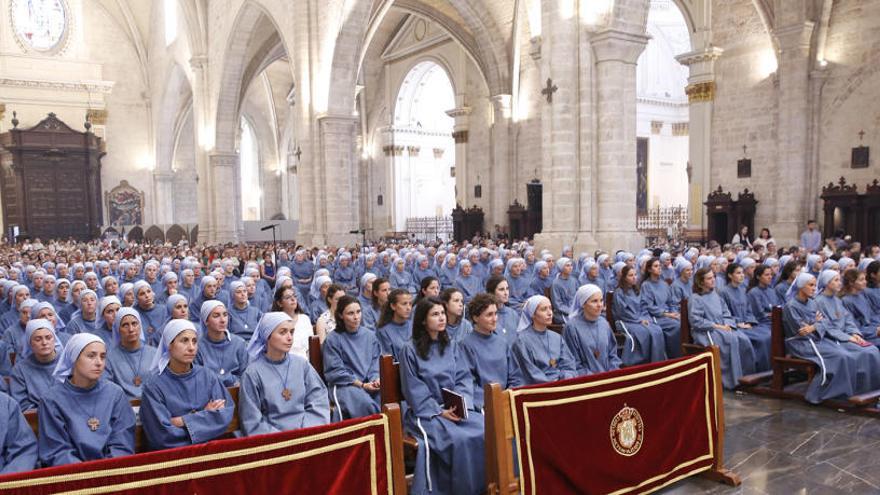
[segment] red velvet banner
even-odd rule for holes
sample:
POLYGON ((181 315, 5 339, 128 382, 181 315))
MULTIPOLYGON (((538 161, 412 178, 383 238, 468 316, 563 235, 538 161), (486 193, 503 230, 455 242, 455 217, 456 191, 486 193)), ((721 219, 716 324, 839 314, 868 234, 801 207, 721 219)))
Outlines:
POLYGON ((135 455, 126 457, 51 468, 0 477, 0 494, 46 494, 50 493, 197 494, 213 493, 224 494, 295 493, 375 495, 392 493, 390 452, 388 423, 385 416, 376 415, 331 425, 239 439, 221 440, 198 445, 135 455))
POLYGON ((717 442, 716 389, 712 354, 704 354, 554 383, 511 390, 510 397, 520 468, 521 491, 525 494, 543 493, 618 494, 650 492, 680 479, 708 469, 712 466, 717 442))

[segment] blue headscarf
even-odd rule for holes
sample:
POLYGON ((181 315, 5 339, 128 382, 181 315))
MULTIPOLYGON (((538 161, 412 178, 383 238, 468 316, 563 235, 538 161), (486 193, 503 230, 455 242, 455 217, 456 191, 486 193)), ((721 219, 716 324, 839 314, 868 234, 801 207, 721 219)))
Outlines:
POLYGON ((577 316, 583 316, 583 305, 596 293, 602 294, 602 290, 597 286, 593 284, 587 284, 582 286, 576 291, 573 303, 572 311, 569 314, 569 318, 573 318, 577 316))
POLYGON ((835 277, 839 277, 840 274, 834 270, 828 269, 822 271, 817 279, 817 293, 822 293, 832 281, 835 277))
POLYGON ((186 319, 171 320, 165 325, 160 342, 158 352, 155 353, 150 369, 156 371, 159 375, 165 370, 170 360, 170 355, 169 348, 172 341, 182 332, 188 330, 192 331, 198 336, 198 331, 193 323, 186 319))
POLYGON ((58 316, 57 312, 54 307, 50 302, 44 301, 43 302, 39 302, 32 307, 31 312, 31 319, 36 318, 40 311, 47 308, 51 310, 55 317, 56 321, 54 330, 57 332, 65 328, 65 322, 58 316))
POLYGON ((293 321, 291 317, 283 312, 278 311, 276 312, 269 312, 263 315, 259 322, 256 330, 253 334, 246 350, 250 356, 251 360, 255 359, 261 354, 265 352, 267 342, 271 335, 278 326, 284 322, 289 321, 293 321))
POLYGON ((62 346, 57 336, 57 332, 53 328, 52 324, 49 320, 38 318, 29 321, 26 327, 24 342, 22 346, 22 352, 21 359, 25 359, 33 354, 30 344, 30 342, 34 332, 41 329, 46 329, 52 332, 55 337, 55 351, 58 352, 62 351, 62 346))
POLYGON ((120 327, 123 317, 128 316, 133 316, 137 319, 140 329, 140 341, 145 344, 146 338, 143 329, 143 324, 139 312, 133 308, 129 307, 122 307, 117 311, 112 328, 112 340, 111 345, 114 347, 118 346, 121 340, 120 335, 120 327))
POLYGON ((812 280, 816 280, 816 278, 808 272, 802 271, 788 289, 786 293, 786 299, 790 299, 795 293, 805 286, 808 282, 812 280))
POLYGON ((102 339, 98 336, 93 334, 84 332, 72 336, 61 353, 60 358, 53 372, 53 377, 62 382, 64 382, 72 373, 79 355, 87 345, 97 342, 104 344, 106 350, 106 345, 102 339))
POLYGON ((172 311, 174 307, 178 302, 182 301, 187 304, 188 304, 187 298, 181 294, 174 294, 169 296, 166 300, 166 307, 170 317, 172 311))
MULTIPOLYGON (((208 330, 207 327, 207 320, 211 313, 218 307, 226 308, 224 303, 218 300, 209 300, 202 303, 200 310, 200 335, 206 335, 208 330)), ((230 333, 227 326, 225 331, 227 340, 231 340, 230 333)))
POLYGON ((517 332, 520 332, 532 325, 532 318, 539 305, 544 302, 550 303, 549 299, 541 295, 535 295, 527 299, 523 307, 519 320, 517 328, 517 332))

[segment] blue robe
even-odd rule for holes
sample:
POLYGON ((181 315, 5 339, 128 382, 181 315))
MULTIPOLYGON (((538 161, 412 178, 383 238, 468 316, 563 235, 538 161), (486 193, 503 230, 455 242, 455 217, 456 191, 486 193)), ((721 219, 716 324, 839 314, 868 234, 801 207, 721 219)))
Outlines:
POLYGON ((392 289, 400 289, 405 290, 414 295, 418 292, 419 287, 415 283, 410 273, 404 268, 404 271, 399 271, 395 268, 390 274, 389 280, 392 289))
POLYGON ((154 304, 152 308, 148 310, 142 308, 136 303, 134 307, 140 315, 142 324, 142 329, 148 343, 152 345, 157 345, 161 339, 161 334, 163 330, 163 326, 170 316, 166 307, 164 304, 154 304))
POLYGON ((508 304, 516 308, 521 308, 530 295, 530 285, 531 279, 529 278, 524 273, 517 277, 509 276, 507 279, 509 287, 509 299, 508 304))
POLYGON ((624 365, 629 366, 642 363, 663 361, 667 358, 665 349, 666 343, 665 337, 662 327, 649 322, 646 326, 642 321, 651 319, 641 306, 640 296, 631 289, 625 291, 619 289, 614 291, 613 306, 613 314, 617 326, 626 336, 622 357, 624 365))
POLYGON ((371 302, 368 303, 362 303, 362 319, 361 326, 375 331, 381 312, 381 308, 374 307, 371 302))
POLYGON ((793 355, 817 364, 819 371, 808 386, 805 397, 808 402, 819 403, 828 399, 841 399, 877 388, 871 384, 878 368, 877 356, 879 352, 875 346, 863 348, 849 341, 851 335, 841 330, 840 325, 823 313, 823 318, 817 321, 817 315, 821 309, 814 299, 803 301, 793 296, 784 308, 783 317, 787 351, 793 355), (815 325, 815 331, 805 336, 798 335, 799 329, 805 325, 815 325))
POLYGON ((706 294, 695 294, 690 298, 688 307, 692 338, 695 343, 704 346, 714 345, 719 347, 721 358, 722 384, 727 389, 732 389, 736 387, 741 377, 755 372, 756 355, 749 338, 743 331, 737 330, 728 331, 715 329, 712 324, 724 324, 735 328, 736 322, 723 301, 716 291, 711 291, 706 294))
POLYGON ((38 410, 39 428, 38 448, 40 461, 45 466, 57 466, 93 460, 119 457, 134 454, 135 428, 135 415, 127 397, 120 387, 113 383, 102 379, 93 387, 86 389, 75 386, 68 380, 62 383, 58 382, 46 393, 38 410), (96 418, 100 421, 97 430, 93 431, 88 424, 89 418, 96 418))
POLYGON ((412 342, 405 347, 400 366, 402 392, 408 405, 404 420, 405 431, 415 437, 419 443, 413 483, 410 493, 422 495, 426 493, 472 495, 483 493, 486 489, 485 475, 484 432, 484 420, 482 415, 474 411, 469 412, 469 418, 454 422, 440 416, 443 406, 442 387, 461 393, 470 409, 473 404, 473 384, 467 360, 455 342, 450 342, 442 353, 438 342, 434 341, 430 345, 426 360, 419 356, 412 342), (429 472, 432 492, 428 490, 429 472), (428 456, 426 449, 430 449, 430 460, 428 456))
POLYGON ((8 345, 11 352, 15 352, 16 354, 21 355, 23 350, 24 340, 26 328, 26 325, 22 325, 18 319, 6 328, 2 338, 8 345))
MULTIPOLYGON (((379 392, 369 392, 362 387, 353 385, 356 380, 365 383, 379 379, 380 341, 376 333, 361 327, 354 332, 349 332, 344 329, 338 329, 328 334, 323 346, 324 376, 332 398, 336 405, 335 418, 340 419, 348 419, 366 416, 379 412, 379 392)), ((389 329, 390 324, 378 330, 389 329)), ((399 360, 398 353, 394 359, 399 360)))
POLYGON ((563 337, 576 363, 575 368, 577 376, 594 374, 619 369, 622 364, 617 352, 617 343, 609 324, 605 318, 601 316, 595 321, 588 320, 582 314, 573 318, 569 318, 565 326, 563 337))
POLYGON ((866 296, 870 303, 872 311, 876 314, 880 314, 880 287, 875 287, 873 288, 869 287, 864 290, 866 296))
POLYGON ((880 344, 880 338, 877 334, 880 327, 880 313, 872 312, 870 306, 870 302, 867 298, 865 292, 861 292, 858 294, 850 294, 843 297, 842 302, 860 328, 862 336, 876 345, 880 344))
POLYGON ((788 290, 792 284, 786 281, 782 281, 777 284, 774 288, 779 298, 783 303, 787 303, 791 298, 787 296, 788 290))
POLYGON ((36 468, 37 458, 37 439, 24 417, 17 402, 12 398, 4 393, 0 393, 0 431, 2 435, 0 439, 0 474, 5 474, 28 471, 36 468))
POLYGON ((750 303, 744 282, 736 287, 729 284, 721 290, 720 295, 732 317, 737 324, 743 323, 750 324, 751 328, 737 330, 745 333, 748 337, 754 350, 756 359, 755 365, 756 371, 762 372, 770 369, 771 341, 771 331, 770 322, 759 323, 757 319, 752 312, 750 303))
POLYGON ((509 306, 504 305, 500 305, 497 309, 498 318, 496 327, 496 331, 499 335, 503 336, 509 347, 512 346, 516 339, 519 316, 518 312, 509 306))
POLYGON ((650 316, 653 322, 662 328, 665 340, 665 350, 668 358, 681 357, 681 320, 665 316, 665 312, 680 312, 680 309, 670 310, 669 303, 671 288, 662 278, 656 281, 648 279, 642 283, 640 293, 640 302, 644 311, 650 316))
POLYGON ((529 385, 534 384, 551 382, 576 377, 575 361, 565 342, 559 334, 549 329, 539 333, 532 325, 519 332, 512 348, 512 352, 522 375, 524 383, 529 385))
POLYGON ((681 278, 676 278, 670 286, 670 292, 667 304, 668 311, 673 311, 681 313, 681 301, 684 299, 689 299, 692 295, 692 280, 690 280, 686 283, 681 280, 681 278))
POLYGON ((457 324, 452 324, 447 320, 446 331, 451 341, 459 342, 469 333, 473 331, 473 326, 470 320, 466 318, 462 318, 457 324))
POLYGON ((399 362, 402 355, 402 350, 411 339, 412 335, 412 320, 408 319, 407 321, 401 324, 396 323, 392 320, 375 331, 380 349, 382 354, 393 356, 394 360, 399 362))
POLYGON ((450 288, 455 287, 455 283, 458 276, 458 267, 449 268, 445 263, 443 267, 438 270, 438 277, 440 281, 442 289, 446 289, 450 288))
POLYGON ((119 345, 111 348, 107 354, 106 367, 107 379, 120 386, 129 398, 140 398, 142 394, 142 387, 154 373, 150 369, 154 356, 157 351, 156 347, 143 344, 137 350, 131 351, 119 345), (135 377, 140 377, 140 385, 135 384, 135 377))
POLYGON ((548 288, 552 286, 553 280, 551 277, 541 277, 537 271, 530 284, 529 297, 536 295, 540 295, 544 296, 548 288))
POLYGON ((575 277, 570 275, 568 278, 558 277, 554 280, 551 286, 551 298, 553 306, 554 322, 563 323, 572 309, 575 294, 578 288, 578 283, 575 277))
MULTIPOLYGON (((14 351, 7 342, 0 340, 0 378, 10 376, 12 371, 11 355, 14 351)), ((7 391, 7 386, 5 380, 0 379, 0 391, 7 391)))
POLYGON ((24 359, 17 359, 12 371, 9 387, 9 393, 19 404, 22 412, 37 408, 41 400, 47 392, 57 381, 52 375, 61 353, 57 353, 56 358, 48 363, 41 363, 37 361, 33 354, 24 359))
POLYGON ((65 328, 66 332, 72 335, 80 333, 90 333, 95 334, 100 326, 104 324, 104 320, 96 317, 94 320, 86 320, 81 312, 78 311, 68 322, 65 328))
POLYGON ((247 367, 249 359, 247 344, 242 338, 235 335, 229 335, 229 339, 223 338, 219 342, 211 340, 206 331, 199 340, 196 363, 216 373, 224 387, 230 387, 238 384, 241 376, 247 367))
POLYGON ((487 335, 474 331, 464 337, 458 347, 465 357, 473 382, 473 394, 474 408, 482 411, 484 404, 484 385, 491 383, 497 383, 504 389, 521 386, 524 382, 510 345, 505 336, 496 331, 487 335))
POLYGON ((334 271, 333 278, 334 283, 341 286, 348 295, 357 295, 357 283, 355 271, 351 265, 345 267, 339 267, 334 271))
POLYGON ((228 310, 229 317, 228 328, 231 333, 240 337, 246 341, 249 341, 258 324, 263 313, 255 306, 248 304, 244 309, 240 309, 233 305, 228 310))
POLYGON ((483 287, 479 278, 478 278, 472 274, 466 277, 459 275, 455 280, 454 287, 461 291, 463 295, 465 306, 469 303, 474 296, 483 291, 483 287))
POLYGON ((761 324, 771 324, 771 315, 772 309, 776 306, 782 306, 784 302, 772 286, 765 288, 757 286, 748 291, 747 295, 752 315, 761 324))
POLYGON ((191 371, 177 375, 168 368, 147 382, 143 389, 140 416, 148 443, 154 449, 164 449, 202 443, 218 438, 226 431, 234 415, 235 405, 227 389, 223 387, 216 374, 199 365, 193 365, 191 371), (218 399, 225 399, 225 406, 219 410, 209 411, 204 409, 209 402, 218 399), (184 427, 177 427, 171 424, 171 417, 183 417, 184 427))
POLYGON ((330 420, 330 412, 327 390, 319 375, 306 360, 298 356, 288 354, 280 361, 271 361, 263 353, 253 361, 242 376, 239 412, 242 433, 246 436, 284 431, 327 424, 330 420), (285 400, 282 393, 285 387, 292 392, 291 400, 285 400))

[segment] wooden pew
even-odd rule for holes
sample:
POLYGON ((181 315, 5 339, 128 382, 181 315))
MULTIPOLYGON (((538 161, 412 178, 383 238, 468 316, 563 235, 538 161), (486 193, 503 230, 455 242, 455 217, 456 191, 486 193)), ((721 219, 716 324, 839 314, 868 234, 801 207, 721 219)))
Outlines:
POLYGON ((320 340, 318 336, 313 335, 309 337, 309 360, 312 366, 318 373, 322 380, 326 382, 324 375, 323 357, 320 340))
POLYGON ((627 338, 625 334, 617 328, 613 312, 614 291, 611 290, 606 292, 605 301, 605 309, 606 319, 611 329, 617 344, 618 355, 622 357, 623 347, 626 344, 627 338))
POLYGON ((692 338, 690 324, 688 314, 688 298, 682 298, 680 311, 681 333, 681 344, 682 354, 686 356, 697 354, 706 350, 706 348, 697 344, 695 344, 692 338))
POLYGON ((392 472, 392 481, 393 493, 404 495, 407 493, 407 486, 406 475, 404 465, 404 437, 402 427, 402 418, 400 408, 397 404, 385 404, 382 409, 384 414, 388 417, 391 465, 393 467, 392 472))
POLYGON ((799 391, 785 391, 792 378, 791 371, 798 371, 806 374, 808 385, 814 378, 818 367, 810 361, 788 355, 785 348, 785 339, 782 318, 782 308, 778 305, 771 310, 771 361, 772 377, 770 389, 773 395, 792 398, 803 398, 803 393, 799 391))
MULTIPOLYGON (((486 459, 485 464, 488 495, 507 495, 520 493, 520 479, 516 476, 513 456, 514 430, 511 411, 511 402, 507 391, 495 382, 484 385, 485 451, 486 459)), ((719 407, 717 414, 718 418, 718 437, 715 448, 715 468, 700 474, 701 477, 733 486, 740 486, 741 480, 736 474, 724 468, 724 432, 725 424, 723 407, 719 407)), ((721 382, 720 355, 717 347, 704 348, 714 354, 716 382, 716 394, 720 404, 723 393, 721 382)))
MULTIPOLYGON (((394 404, 399 407, 404 399, 401 386, 400 379, 399 363, 395 362, 392 356, 383 354, 380 358, 380 399, 383 406, 390 404, 394 404)), ((404 434, 403 437, 403 442, 406 453, 414 458, 418 443, 414 437, 404 434)), ((401 419, 401 428, 402 426, 402 417, 401 419)))

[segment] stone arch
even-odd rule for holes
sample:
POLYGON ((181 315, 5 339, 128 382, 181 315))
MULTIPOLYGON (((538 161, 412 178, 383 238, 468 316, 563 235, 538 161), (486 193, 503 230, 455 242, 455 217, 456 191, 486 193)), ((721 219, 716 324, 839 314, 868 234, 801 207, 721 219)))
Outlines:
POLYGON ((380 5, 371 11, 370 2, 360 2, 355 4, 342 24, 335 42, 330 71, 327 105, 327 113, 345 115, 351 114, 355 104, 355 88, 366 52, 377 29, 392 6, 426 18, 438 24, 460 44, 482 74, 491 94, 510 94, 509 59, 496 24, 483 3, 466 0, 449 0, 450 4, 454 7, 465 21, 466 26, 462 26, 455 20, 419 0, 383 0, 380 5))
POLYGON ((156 147, 156 171, 161 172, 170 172, 173 165, 173 159, 182 123, 186 118, 186 114, 192 112, 192 88, 184 70, 178 63, 174 62, 170 67, 164 93, 159 108, 156 147))
MULTIPOLYGON (((261 49, 253 56, 248 56, 254 36, 254 32, 261 22, 268 21, 279 36, 278 41, 284 49, 284 53, 290 53, 279 28, 271 14, 255 1, 249 0, 242 4, 231 29, 223 62, 215 123, 215 145, 218 151, 233 152, 237 134, 238 122, 244 92, 249 81, 245 81, 247 74, 255 75, 253 61, 261 55, 272 58, 273 51, 261 49)), ((296 81, 296 74, 291 70, 291 78, 296 81)))
POLYGON ((270 220, 274 221, 279 220, 286 220, 284 213, 277 213, 273 215, 272 216, 270 220))
POLYGON ((193 239, 192 243, 196 243, 195 242, 198 238, 199 229, 198 224, 191 229, 190 234, 190 239, 193 239))
POLYGON ((393 94, 391 113, 392 118, 396 117, 398 110, 397 100, 404 82, 409 78, 412 71, 415 67, 424 62, 431 62, 442 68, 452 86, 453 94, 458 94, 458 88, 456 85, 456 73, 449 62, 445 58, 438 54, 429 54, 413 58, 407 65, 400 78, 393 85, 392 96, 393 94))
POLYGON ((129 230, 125 237, 128 241, 141 243, 144 239, 144 233, 143 229, 139 226, 135 226, 129 230))
POLYGON ((188 236, 185 229, 179 225, 175 224, 170 227, 167 231, 165 235, 165 239, 173 245, 178 245, 181 240, 188 240, 188 236))
POLYGON ((148 243, 152 243, 156 241, 163 243, 165 242, 165 235, 161 228, 155 225, 153 225, 148 228, 144 234, 144 238, 148 243))

